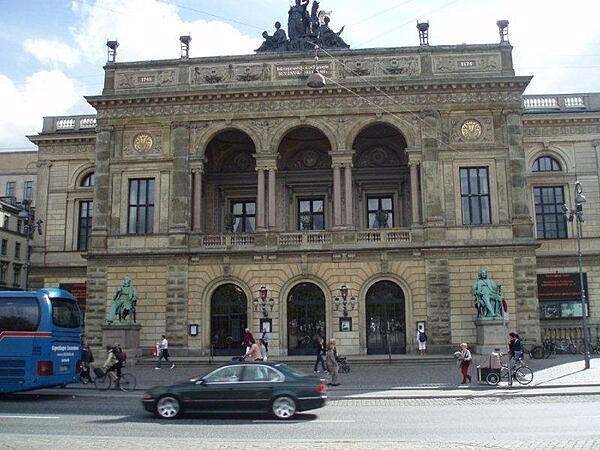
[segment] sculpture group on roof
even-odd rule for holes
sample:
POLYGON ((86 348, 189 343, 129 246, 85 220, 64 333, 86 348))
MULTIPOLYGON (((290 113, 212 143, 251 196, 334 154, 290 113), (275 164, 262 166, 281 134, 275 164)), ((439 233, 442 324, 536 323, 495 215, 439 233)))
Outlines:
POLYGON ((295 5, 291 6, 288 15, 288 34, 283 30, 279 21, 275 23, 276 30, 271 37, 266 30, 262 34, 264 41, 256 51, 260 53, 267 52, 299 51, 312 50, 317 46, 323 48, 340 48, 344 49, 349 47, 340 36, 344 28, 343 26, 338 32, 334 32, 329 26, 331 12, 319 10, 320 2, 313 0, 310 15, 307 8, 310 0, 295 0, 295 5))

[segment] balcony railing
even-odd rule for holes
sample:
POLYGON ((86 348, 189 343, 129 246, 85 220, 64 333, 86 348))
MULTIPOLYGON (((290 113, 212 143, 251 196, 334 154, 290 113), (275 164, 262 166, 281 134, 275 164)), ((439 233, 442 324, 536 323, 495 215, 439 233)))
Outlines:
MULTIPOLYGON (((366 248, 396 246, 404 244, 410 244, 412 238, 410 229, 379 229, 377 230, 353 231, 341 231, 343 244, 337 244, 336 239, 337 231, 312 231, 282 232, 277 234, 277 246, 282 249, 302 248, 320 248, 335 245, 345 245, 366 248)), ((210 250, 229 249, 229 250, 253 248, 260 244, 256 243, 257 237, 263 237, 260 233, 255 234, 249 233, 228 233, 226 234, 204 235, 200 237, 200 248, 210 250)))
POLYGON ((550 110, 579 110, 588 108, 589 96, 587 95, 556 95, 554 96, 523 96, 523 105, 526 112, 550 110))
POLYGON ((81 116, 68 116, 44 117, 43 133, 62 132, 91 130, 95 129, 97 120, 95 115, 83 115, 81 116))

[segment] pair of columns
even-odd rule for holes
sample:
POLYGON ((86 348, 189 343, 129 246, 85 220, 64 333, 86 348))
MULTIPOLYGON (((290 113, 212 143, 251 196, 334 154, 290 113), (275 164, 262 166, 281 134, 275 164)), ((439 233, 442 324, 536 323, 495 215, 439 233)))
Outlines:
MULTIPOLYGON (((333 206, 334 212, 333 223, 334 227, 353 227, 353 212, 352 169, 351 158, 333 161, 333 206), (342 214, 342 191, 345 201, 344 210, 342 214)), ((276 167, 274 162, 266 164, 261 162, 257 168, 257 201, 256 222, 257 230, 268 229, 274 229, 276 225, 276 167), (265 184, 265 178, 269 182, 265 184)), ((201 232, 201 211, 203 163, 192 169, 193 183, 193 197, 192 230, 201 232)), ((410 169, 412 218, 413 224, 420 223, 418 164, 411 164, 410 169)))

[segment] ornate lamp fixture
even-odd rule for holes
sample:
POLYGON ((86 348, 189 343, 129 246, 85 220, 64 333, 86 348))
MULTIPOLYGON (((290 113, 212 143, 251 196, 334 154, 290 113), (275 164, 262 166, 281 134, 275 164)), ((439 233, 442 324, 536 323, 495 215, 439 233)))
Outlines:
POLYGON ((192 39, 190 35, 184 35, 179 38, 181 45, 181 58, 184 59, 188 59, 189 55, 190 43, 192 39))
POLYGON ((348 311, 354 309, 356 302, 356 297, 352 296, 348 298, 349 288, 343 283, 340 288, 340 297, 334 297, 334 302, 335 310, 339 311, 342 307, 343 316, 346 317, 348 316, 348 311))
POLYGON ((314 89, 320 89, 324 87, 326 83, 323 75, 318 72, 318 55, 317 53, 318 49, 318 45, 315 44, 315 57, 313 71, 309 76, 307 82, 307 86, 314 89))
POLYGON ((508 29, 509 21, 507 20, 497 20, 496 24, 499 30, 500 39, 500 43, 507 43, 509 42, 508 35, 508 29))
POLYGON ((274 304, 274 298, 268 298, 268 290, 265 285, 262 285, 258 292, 260 296, 253 300, 254 310, 255 312, 261 311, 264 317, 268 317, 270 311, 272 312, 274 304))

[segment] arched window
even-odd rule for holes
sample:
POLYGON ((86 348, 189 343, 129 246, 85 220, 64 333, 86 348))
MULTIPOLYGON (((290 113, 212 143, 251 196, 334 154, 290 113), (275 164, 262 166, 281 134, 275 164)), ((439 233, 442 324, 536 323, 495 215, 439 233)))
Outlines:
POLYGON ((96 173, 92 172, 88 174, 81 180, 80 187, 93 187, 95 183, 95 174, 96 173))
POLYGON ((562 171, 561 165, 555 158, 548 156, 544 156, 537 158, 534 162, 532 166, 532 172, 558 172, 562 171))

